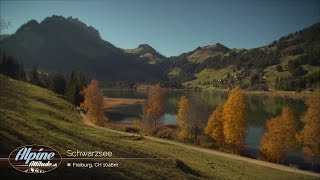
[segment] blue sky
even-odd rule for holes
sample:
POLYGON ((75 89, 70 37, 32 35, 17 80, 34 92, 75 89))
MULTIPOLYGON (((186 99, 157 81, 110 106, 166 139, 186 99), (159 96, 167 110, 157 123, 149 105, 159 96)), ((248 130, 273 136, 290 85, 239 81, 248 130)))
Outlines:
POLYGON ((31 19, 35 19, 40 22, 47 16, 60 15, 67 17, 71 16, 76 17, 88 25, 95 27, 99 31, 102 38, 121 48, 133 48, 143 43, 147 43, 166 56, 178 55, 184 52, 190 51, 197 47, 211 44, 220 43, 230 48, 252 48, 266 45, 284 35, 291 33, 309 26, 320 21, 320 1, 316 0, 249 0, 243 1, 219 0, 193 0, 114 0, 106 1, 98 0, 88 1, 80 0, 30 1, 26 0, 20 1, 15 0, 11 1, 5 1, 1 0, 1 7, 0 12, 1 18, 12 23, 12 26, 0 33, 13 33, 23 24, 31 19))

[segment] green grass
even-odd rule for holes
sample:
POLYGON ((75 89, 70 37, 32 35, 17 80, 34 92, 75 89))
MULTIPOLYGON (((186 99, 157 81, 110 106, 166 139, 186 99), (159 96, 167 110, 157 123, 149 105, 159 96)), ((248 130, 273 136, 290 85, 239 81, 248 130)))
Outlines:
POLYGON ((267 76, 266 79, 268 83, 272 83, 276 81, 276 78, 281 79, 287 79, 293 76, 292 75, 288 70, 287 67, 289 61, 297 59, 297 58, 302 55, 297 55, 293 56, 286 56, 280 59, 280 64, 275 65, 266 67, 264 70, 265 75, 267 76), (283 70, 279 72, 276 70, 276 66, 278 65, 282 66, 283 70))
POLYGON ((185 83, 189 84, 193 86, 196 86, 204 84, 207 82, 211 82, 215 80, 218 80, 226 78, 228 73, 232 76, 236 75, 236 71, 235 73, 234 70, 236 67, 233 65, 232 65, 225 68, 221 69, 218 70, 205 68, 205 69, 195 75, 196 77, 197 78, 191 81, 185 83))
MULTIPOLYGON (((48 90, 22 82, 16 81, 0 75, 0 118, 1 122, 0 131, 0 154, 8 154, 14 149, 22 145, 31 144, 40 144, 50 146, 56 149, 64 156, 68 149, 75 150, 104 150, 113 152, 113 157, 150 157, 163 158, 165 159, 145 160, 104 160, 108 162, 119 163, 119 168, 83 169, 67 168, 65 164, 67 162, 62 163, 58 169, 46 174, 42 175, 41 178, 53 177, 58 178, 62 177, 67 179, 75 176, 83 178, 110 178, 143 179, 312 179, 312 177, 273 169, 215 155, 195 151, 173 145, 153 141, 145 139, 138 140, 122 135, 87 126, 83 124, 80 117, 73 106, 60 97, 48 90), (181 161, 190 168, 188 171, 181 169, 181 161)), ((6 174, 11 177, 15 176, 18 177, 23 174, 9 167, 6 174)), ((30 178, 34 178, 34 176, 26 176, 30 178)))
POLYGON ((294 60, 303 55, 295 55, 293 56, 286 56, 281 58, 280 61, 280 65, 285 69, 283 70, 287 70, 287 66, 289 61, 294 60))
POLYGON ((320 72, 320 67, 318 66, 313 66, 309 65, 305 64, 307 65, 302 65, 303 68, 309 72, 303 76, 306 76, 307 77, 313 74, 318 73, 319 76, 320 72))
POLYGON ((265 76, 267 76, 266 78, 267 82, 272 83, 270 82, 275 82, 276 80, 276 78, 281 79, 286 79, 292 77, 292 74, 288 71, 286 70, 278 72, 276 69, 277 64, 272 66, 268 66, 268 67, 264 69, 265 76))
MULTIPOLYGON (((300 55, 295 55, 297 56, 287 56, 281 59, 281 63, 279 65, 281 65, 283 69, 284 70, 279 72, 275 69, 277 65, 269 66, 264 69, 265 75, 267 76, 266 78, 267 82, 271 83, 276 81, 276 78, 281 79, 287 79, 291 77, 292 77, 292 75, 287 69, 287 65, 289 61, 297 59, 300 55)), ((307 77, 315 73, 319 73, 320 69, 320 67, 308 65, 306 64, 307 65, 302 65, 303 68, 309 72, 303 76, 307 77)))

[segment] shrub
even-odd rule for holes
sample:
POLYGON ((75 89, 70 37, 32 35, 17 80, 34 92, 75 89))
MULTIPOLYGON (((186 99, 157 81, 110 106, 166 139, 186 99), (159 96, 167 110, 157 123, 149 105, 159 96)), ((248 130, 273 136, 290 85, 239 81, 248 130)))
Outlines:
POLYGON ((162 126, 158 126, 152 129, 151 129, 149 133, 153 136, 160 137, 160 138, 173 139, 176 137, 176 125, 160 125, 162 126))

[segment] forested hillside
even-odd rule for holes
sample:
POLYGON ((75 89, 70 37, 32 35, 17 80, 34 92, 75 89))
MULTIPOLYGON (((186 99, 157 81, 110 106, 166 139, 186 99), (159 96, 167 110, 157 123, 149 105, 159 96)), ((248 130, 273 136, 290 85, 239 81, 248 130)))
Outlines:
POLYGON ((292 90, 300 90, 310 88, 317 88, 319 84, 320 60, 320 23, 281 38, 266 46, 252 49, 229 49, 220 44, 211 46, 200 47, 191 52, 182 54, 172 58, 170 65, 163 65, 168 67, 166 72, 172 82, 187 82, 183 84, 188 87, 205 87, 226 88, 234 86, 240 86, 244 88, 255 89, 269 89, 292 90), (213 51, 216 46, 221 46, 218 50, 213 51))

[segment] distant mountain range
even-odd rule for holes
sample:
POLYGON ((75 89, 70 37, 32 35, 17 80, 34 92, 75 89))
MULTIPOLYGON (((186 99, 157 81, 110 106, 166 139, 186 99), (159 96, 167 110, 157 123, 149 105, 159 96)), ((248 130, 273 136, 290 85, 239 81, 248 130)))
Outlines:
POLYGON ((75 18, 65 18, 61 16, 53 16, 45 19, 40 23, 34 20, 32 20, 23 25, 12 35, 1 40, 0 44, 0 48, 4 49, 7 54, 15 56, 24 63, 27 68, 35 64, 39 69, 51 71, 54 70, 62 70, 69 73, 72 70, 81 70, 85 72, 90 76, 106 81, 152 81, 159 80, 162 76, 162 72, 159 67, 153 66, 133 55, 124 52, 110 43, 101 39, 99 32, 92 27, 87 25, 75 18))
POLYGON ((184 53, 178 56, 167 58, 147 44, 142 44, 133 49, 121 49, 102 39, 98 31, 75 18, 65 18, 61 16, 51 16, 38 23, 34 19, 21 26, 13 35, 0 37, 0 46, 6 53, 17 57, 28 67, 35 65, 45 71, 62 70, 67 73, 73 70, 81 70, 91 77, 95 77, 103 81, 135 81, 153 82, 160 81, 169 86, 178 86, 182 84, 186 87, 215 88, 225 88, 235 86, 240 86, 244 88, 272 88, 288 90, 301 88, 305 89, 309 87, 313 88, 319 86, 320 60, 320 23, 281 38, 266 46, 252 49, 230 49, 219 43, 207 46, 199 47, 192 51, 184 53), (279 84, 285 84, 281 88, 279 84))
POLYGON ((231 50, 218 42, 217 44, 205 46, 203 47, 199 47, 193 51, 190 52, 185 54, 188 61, 196 63, 201 63, 205 61, 206 59, 213 58, 218 56, 223 55, 229 52, 231 50))

